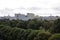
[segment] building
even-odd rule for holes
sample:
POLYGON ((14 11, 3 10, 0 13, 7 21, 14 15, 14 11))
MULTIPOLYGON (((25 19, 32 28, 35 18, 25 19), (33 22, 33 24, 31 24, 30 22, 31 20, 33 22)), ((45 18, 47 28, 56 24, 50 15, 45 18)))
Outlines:
POLYGON ((18 13, 17 15, 16 13, 14 17, 12 17, 8 15, 9 16, 0 17, 0 19, 4 19, 15 20, 22 20, 26 21, 30 19, 35 19, 35 18, 39 20, 54 20, 60 18, 60 17, 54 16, 43 17, 41 16, 36 15, 36 16, 32 13, 27 13, 27 15, 22 14, 18 13))
POLYGON ((0 19, 4 19, 15 20, 25 20, 26 21, 30 19, 34 19, 35 17, 36 16, 32 13, 27 13, 27 15, 22 14, 18 13, 20 14, 16 14, 14 15, 16 16, 12 17, 8 15, 9 16, 0 17, 0 19))
POLYGON ((36 16, 32 13, 27 13, 27 17, 30 19, 34 19, 35 17, 36 16))

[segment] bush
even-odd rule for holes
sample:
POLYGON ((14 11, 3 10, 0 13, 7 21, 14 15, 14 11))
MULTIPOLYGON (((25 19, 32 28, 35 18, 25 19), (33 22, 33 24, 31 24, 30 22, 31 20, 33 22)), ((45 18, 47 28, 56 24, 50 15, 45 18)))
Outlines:
POLYGON ((59 34, 55 34, 50 37, 49 40, 60 40, 60 32, 59 34))
POLYGON ((44 33, 40 33, 39 36, 39 40, 48 40, 48 39, 51 35, 51 33, 47 32, 42 32, 44 33))

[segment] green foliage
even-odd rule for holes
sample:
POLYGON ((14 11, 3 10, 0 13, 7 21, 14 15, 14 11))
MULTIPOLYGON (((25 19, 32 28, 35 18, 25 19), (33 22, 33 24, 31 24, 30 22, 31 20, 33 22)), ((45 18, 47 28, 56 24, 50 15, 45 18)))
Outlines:
POLYGON ((59 34, 55 34, 50 37, 49 40, 60 40, 60 32, 59 34))
POLYGON ((35 30, 27 29, 27 30, 15 27, 13 28, 6 26, 0 25, 0 37, 4 40, 35 40, 35 38, 39 40, 43 40, 48 38, 50 35, 50 34, 51 33, 47 32, 40 30, 35 30))
POLYGON ((37 20, 32 20, 28 22, 27 28, 30 29, 38 30, 40 27, 41 25, 42 27, 43 23, 42 25, 43 21, 37 20))
POLYGON ((38 36, 39 40, 48 40, 48 39, 51 35, 51 33, 47 32, 40 32, 39 34, 38 32, 38 36))
POLYGON ((53 20, 47 21, 47 20, 37 20, 38 19, 28 20, 28 21, 23 21, 23 20, 0 20, 0 38, 4 40, 48 40, 49 39, 49 40, 60 40, 60 19, 58 19, 53 21, 53 20), (58 33, 58 34, 55 34, 58 33), (53 33, 53 34, 52 33, 53 33), (52 35, 52 36, 51 36, 52 35))
POLYGON ((54 21, 54 26, 50 28, 51 33, 60 33, 60 19, 58 19, 54 21))

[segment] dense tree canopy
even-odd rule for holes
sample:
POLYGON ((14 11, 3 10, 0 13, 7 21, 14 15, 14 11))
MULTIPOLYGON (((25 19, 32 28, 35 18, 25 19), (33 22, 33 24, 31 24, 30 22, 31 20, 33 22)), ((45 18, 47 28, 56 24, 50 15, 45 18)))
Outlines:
POLYGON ((7 20, 0 20, 0 39, 7 40, 50 40, 54 39, 55 35, 57 36, 56 40, 58 38, 60 40, 60 36, 59 38, 60 32, 60 19, 54 20, 48 20, 50 21, 46 20, 39 20, 35 19, 26 21, 20 20, 11 20, 5 19, 7 20), (53 35, 54 35, 54 36, 53 37, 53 35))

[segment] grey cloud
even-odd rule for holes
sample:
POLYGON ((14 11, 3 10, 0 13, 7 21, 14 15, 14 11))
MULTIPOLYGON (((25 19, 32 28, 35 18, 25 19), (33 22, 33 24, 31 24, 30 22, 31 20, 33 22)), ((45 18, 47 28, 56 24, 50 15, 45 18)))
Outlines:
POLYGON ((37 7, 31 7, 26 9, 30 10, 41 10, 41 8, 37 7))
POLYGON ((34 7, 29 7, 27 8, 22 7, 18 8, 15 8, 21 10, 26 10, 30 11, 30 10, 34 11, 43 10, 48 10, 52 8, 46 8, 34 7))
POLYGON ((56 11, 60 11, 60 7, 54 7, 56 8, 51 8, 56 11))
POLYGON ((6 9, 2 9, 2 11, 0 8, 0 14, 11 14, 12 13, 14 9, 4 8, 6 9))
POLYGON ((16 9, 25 10, 41 10, 43 8, 35 7, 29 7, 27 8, 21 7, 16 9))

